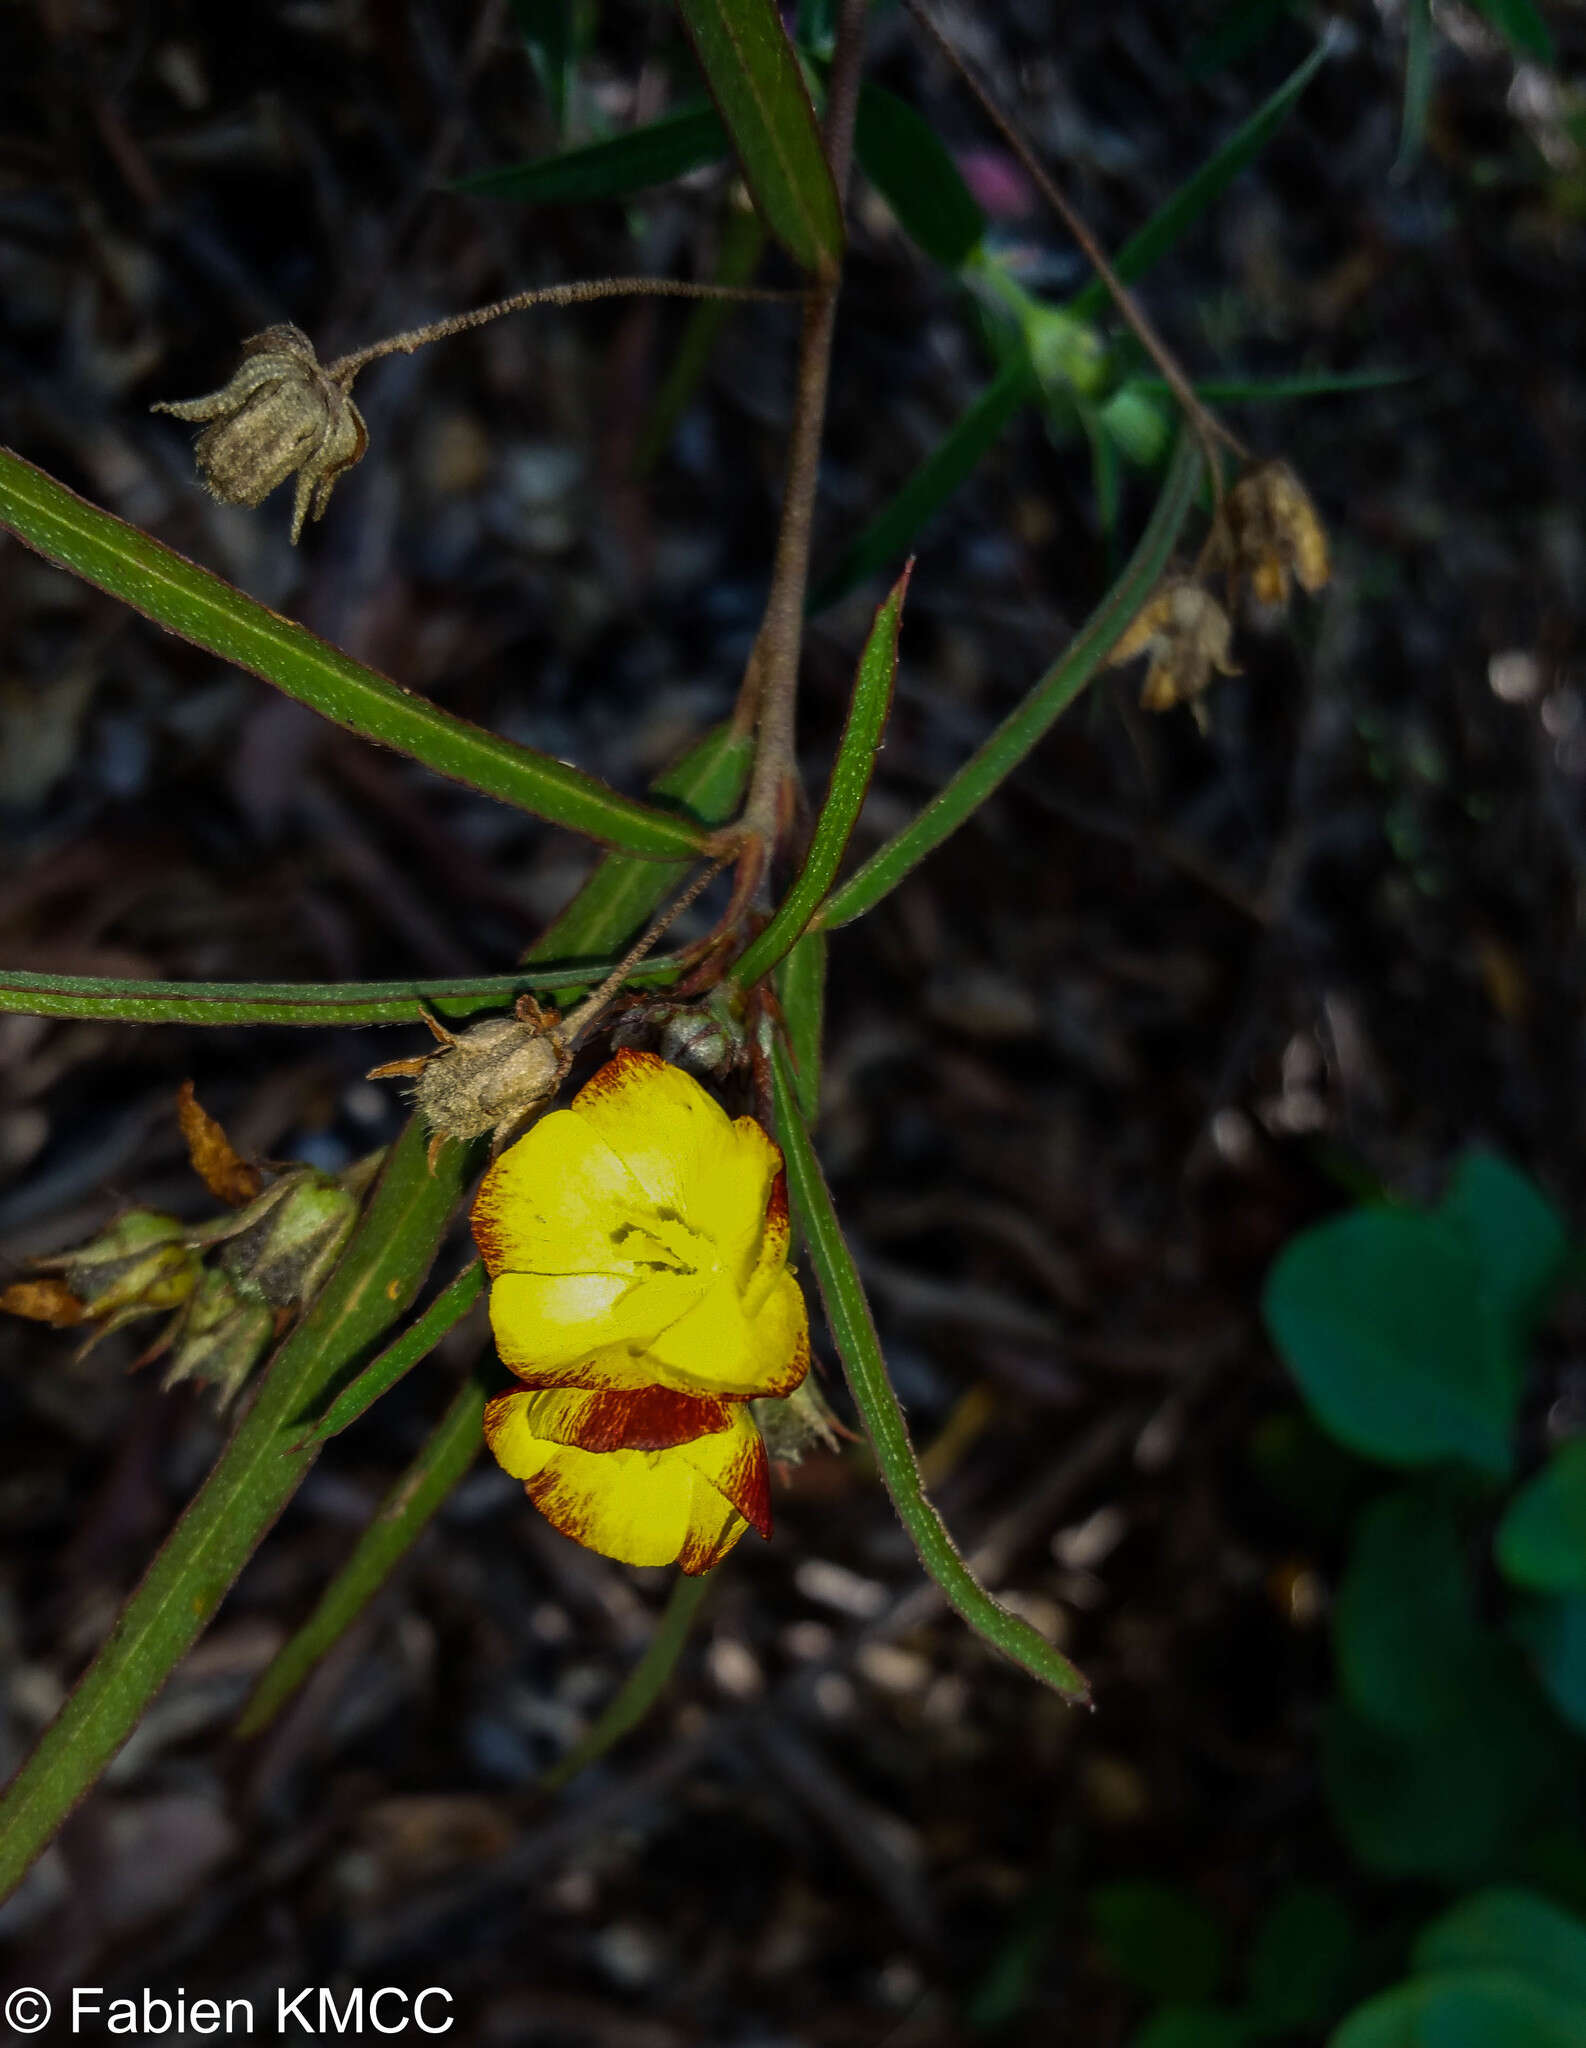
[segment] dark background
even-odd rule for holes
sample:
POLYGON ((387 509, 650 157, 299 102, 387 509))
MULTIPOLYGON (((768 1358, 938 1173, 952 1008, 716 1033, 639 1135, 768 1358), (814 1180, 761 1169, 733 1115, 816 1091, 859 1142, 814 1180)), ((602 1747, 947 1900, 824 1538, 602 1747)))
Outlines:
MULTIPOLYGON (((1104 677, 983 813, 873 917, 835 940, 822 1146, 940 1507, 991 1583, 1060 1637, 1095 1682, 1097 1713, 1075 1713, 983 1648, 933 1600, 862 1456, 812 1459, 778 1491, 776 1540, 737 1550, 664 1704, 640 1734, 549 1805, 532 1782, 599 1708, 648 1636, 666 1581, 574 1550, 487 1464, 273 1734, 239 1754, 228 1721, 440 1412, 483 1337, 472 1323, 327 1455, 201 1644, 0 1924, 22 1980, 272 2000, 278 1983, 443 1984, 457 1996, 461 2039, 568 2044, 954 2043, 1021 1970, 1005 2039, 1111 2048, 1138 2015, 1091 1942, 1086 1890, 1118 1875, 1185 1882, 1239 1941, 1276 1887, 1297 1875, 1343 1880, 1368 1916, 1399 1909, 1354 1878, 1325 1818, 1314 1754, 1339 1527, 1283 1467, 1297 1411, 1255 1313, 1261 1276, 1285 1238, 1371 1180, 1430 1196, 1464 1141, 1485 1137, 1579 1216, 1583 814, 1583 166, 1558 87, 1449 8, 1423 155, 1396 175, 1404 38, 1365 0, 1334 10, 1344 42, 1274 143, 1145 288, 1193 373, 1413 370, 1392 389, 1237 413, 1242 433, 1305 477, 1332 531, 1336 581, 1284 623, 1243 627, 1209 733, 1133 709, 1139 671, 1104 677)), ((436 700, 635 789, 729 705, 766 588, 788 402, 792 316, 758 306, 736 315, 664 462, 635 485, 630 455, 686 315, 644 304, 530 315, 371 371, 358 385, 374 444, 294 554, 284 495, 255 514, 212 505, 194 485, 185 432, 147 407, 222 384, 242 335, 290 317, 325 353, 531 283, 620 271, 709 274, 721 174, 618 206, 531 209, 447 193, 445 179, 556 146, 505 4, 216 6, 39 0, 0 18, 0 431, 59 477, 436 700)), ((587 857, 570 839, 363 745, 0 542, 0 963, 55 970, 220 979, 504 972, 573 889, 587 857)), ((359 1077, 414 1034, 196 1032, 0 1018, 0 1248, 7 1277, 136 1200, 203 1214, 173 1118, 184 1076, 248 1152, 339 1167, 392 1133, 397 1099, 359 1077)), ((221 1441, 203 1398, 127 1373, 130 1339, 73 1364, 71 1338, 11 1322, 0 1330, 0 1759, 8 1772, 48 1718, 221 1441)), ((1056 448, 1027 414, 920 541, 893 726, 864 830, 872 841, 907 818, 1058 652, 1107 581, 1083 443, 1056 448)), ((1296 8, 1221 69, 1193 64, 1211 7, 1031 4, 946 14, 1107 242, 1117 245, 1306 53, 1325 11, 1296 8)), ((989 374, 966 304, 857 183, 816 568, 889 496, 989 374)), ((927 110, 1042 288, 1061 295, 1085 273, 944 70, 892 13, 875 25, 873 73, 927 110)), ((619 127, 668 103, 684 63, 666 10, 605 6, 577 105, 619 127)), ((875 585, 812 626, 802 725, 812 787, 822 782, 875 585)), ((1545 1401, 1586 1400, 1567 1322, 1544 1340, 1545 1401)), ((1586 59, 1586 20, 1558 6, 1562 76, 1586 59)))

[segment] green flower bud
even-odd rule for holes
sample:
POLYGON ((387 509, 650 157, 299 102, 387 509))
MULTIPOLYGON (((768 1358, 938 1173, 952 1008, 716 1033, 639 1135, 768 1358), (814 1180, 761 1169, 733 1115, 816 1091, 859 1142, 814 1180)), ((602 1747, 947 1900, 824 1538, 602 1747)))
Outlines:
POLYGON ((230 1233, 218 1260, 242 1294, 275 1308, 289 1308, 307 1301, 316 1292, 349 1236, 360 1207, 358 1195, 331 1177, 306 1168, 283 1177, 238 1218, 241 1227, 230 1233))
POLYGON ((175 1329, 171 1359, 162 1383, 167 1390, 188 1378, 214 1388, 218 1407, 224 1409, 233 1400, 274 1338, 277 1317, 266 1302, 244 1295, 224 1270, 207 1268, 175 1329))
POLYGON ((41 1270, 62 1272, 88 1318, 113 1328, 139 1315, 180 1307, 192 1294, 201 1270, 197 1253, 185 1241, 188 1228, 174 1217, 146 1210, 132 1210, 117 1218, 100 1236, 78 1249, 35 1262, 41 1270))
POLYGON ((1100 398, 1113 377, 1111 354, 1104 338, 1095 328, 1058 309, 1032 303, 1024 321, 1024 339, 1039 381, 1048 397, 1100 398))

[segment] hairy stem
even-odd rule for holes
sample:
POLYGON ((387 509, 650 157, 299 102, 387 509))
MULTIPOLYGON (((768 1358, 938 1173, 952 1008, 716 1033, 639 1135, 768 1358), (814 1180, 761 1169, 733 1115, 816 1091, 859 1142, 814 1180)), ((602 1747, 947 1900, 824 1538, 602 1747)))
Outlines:
POLYGON ((659 278, 627 277, 578 281, 527 290, 504 299, 397 334, 338 358, 325 366, 326 374, 345 385, 369 362, 396 353, 411 353, 420 347, 536 305, 569 305, 622 296, 635 296, 787 302, 804 298, 803 292, 697 283, 659 278))

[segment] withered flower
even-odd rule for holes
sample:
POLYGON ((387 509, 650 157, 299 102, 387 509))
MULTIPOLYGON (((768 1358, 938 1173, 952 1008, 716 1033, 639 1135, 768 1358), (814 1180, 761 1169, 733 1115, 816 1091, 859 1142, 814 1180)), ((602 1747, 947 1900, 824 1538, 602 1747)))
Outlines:
POLYGON ((242 1387, 276 1334, 277 1316, 267 1303, 246 1294, 223 1269, 206 1268, 193 1295, 163 1341, 171 1345, 171 1358, 161 1384, 166 1391, 188 1378, 212 1389, 217 1408, 224 1411, 242 1387))
POLYGON ((1280 461, 1267 462, 1248 472, 1228 493, 1212 531, 1208 558, 1212 566, 1226 570, 1231 584, 1243 577, 1259 604, 1280 608, 1288 603, 1291 574, 1307 592, 1315 592, 1329 580, 1330 568, 1326 534, 1314 505, 1292 468, 1280 461))
POLYGON ((89 1321, 99 1325, 89 1343, 139 1317, 182 1307, 198 1283, 201 1269, 198 1256, 187 1240, 186 1227, 177 1218, 149 1210, 131 1210, 116 1218, 97 1238, 70 1251, 32 1262, 36 1269, 62 1278, 18 1283, 0 1294, 0 1309, 62 1328, 89 1321))
POLYGON ((209 422, 196 439, 195 456, 203 482, 217 501, 255 507, 295 472, 297 479, 290 539, 297 543, 306 518, 323 516, 337 475, 362 458, 369 442, 364 422, 349 394, 348 384, 320 365, 309 337, 294 325, 280 323, 243 342, 243 359, 228 385, 193 401, 157 403, 152 409, 186 420, 209 422))
POLYGON ((1109 655, 1109 665, 1119 665, 1147 652, 1150 658, 1140 703, 1147 711, 1162 712, 1187 702, 1200 718, 1198 699, 1210 686, 1214 674, 1232 675, 1240 672, 1229 659, 1231 623, 1222 606, 1200 585, 1187 577, 1175 577, 1162 584, 1136 616, 1109 655))

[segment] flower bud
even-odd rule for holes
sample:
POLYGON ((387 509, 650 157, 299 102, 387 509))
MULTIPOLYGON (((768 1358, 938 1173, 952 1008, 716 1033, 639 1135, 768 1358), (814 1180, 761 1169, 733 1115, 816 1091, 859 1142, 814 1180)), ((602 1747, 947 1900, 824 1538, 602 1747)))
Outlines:
POLYGON ((639 1004, 627 1011, 612 1034, 613 1044, 653 1046, 665 1060, 699 1075, 720 1077, 744 1062, 746 1050, 741 1027, 719 1005, 685 1006, 663 1000, 639 1004))
POLYGON ((132 1210, 117 1218, 100 1236, 75 1250, 34 1262, 41 1270, 63 1273, 71 1293, 83 1306, 83 1319, 102 1322, 107 1330, 141 1315, 180 1307, 194 1291, 201 1268, 197 1253, 186 1241, 187 1227, 174 1217, 147 1210, 132 1210))
POLYGON ((218 501, 254 507, 295 473, 297 480, 290 539, 296 544, 307 516, 322 517, 337 475, 360 460, 367 447, 367 430, 349 391, 320 365, 309 337, 293 325, 281 323, 243 342, 243 360, 227 386, 193 401, 160 403, 151 408, 188 421, 209 421, 195 443, 195 457, 203 483, 218 501))
POLYGON ((224 1270, 208 1268, 173 1330, 171 1359, 161 1385, 167 1390, 187 1379, 214 1388, 217 1406, 223 1410, 235 1397, 275 1336, 276 1316, 267 1302, 246 1296, 224 1270))
POLYGON ((244 1296, 273 1308, 289 1308, 308 1301, 319 1288, 350 1233, 360 1208, 358 1195, 333 1178, 306 1167, 283 1176, 237 1219, 240 1227, 228 1233, 218 1263, 244 1296))

